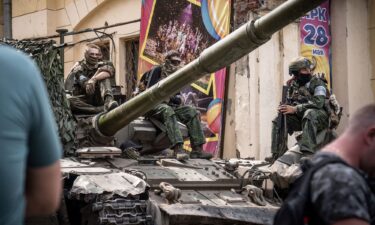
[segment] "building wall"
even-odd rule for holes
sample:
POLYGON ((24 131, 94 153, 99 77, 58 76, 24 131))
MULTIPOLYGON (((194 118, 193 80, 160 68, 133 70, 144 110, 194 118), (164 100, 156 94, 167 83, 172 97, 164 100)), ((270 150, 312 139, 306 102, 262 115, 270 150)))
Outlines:
MULTIPOLYGON (((272 36, 271 40, 234 64, 232 65, 229 84, 228 97, 228 102, 226 114, 227 118, 224 142, 224 157, 228 158, 238 155, 242 157, 252 157, 260 159, 270 155, 271 143, 271 135, 272 121, 277 115, 277 107, 281 99, 282 87, 290 77, 288 74, 288 62, 299 54, 299 32, 298 23, 294 22, 272 36)), ((259 1, 243 0, 236 0, 234 4, 235 10, 234 14, 235 27, 243 23, 267 12, 283 2, 281 1, 269 1, 264 5, 258 5, 259 1)), ((291 138, 290 145, 295 142, 291 138)))
POLYGON ((3 2, 4 1, 0 0, 0 38, 2 38, 4 34, 3 28, 4 29, 3 14, 3 2))
POLYGON ((349 0, 332 0, 331 12, 332 16, 331 24, 332 36, 332 69, 333 79, 332 84, 333 90, 344 109, 341 123, 338 131, 341 132, 347 123, 350 117, 357 109, 366 104, 374 102, 374 91, 371 86, 371 65, 374 61, 370 59, 369 40, 370 35, 368 15, 369 7, 369 1, 365 0, 359 0, 354 2, 349 0))
POLYGON ((371 66, 370 70, 372 75, 371 74, 371 78, 372 90, 375 97, 375 0, 369 0, 368 3, 368 12, 369 22, 368 26, 370 42, 370 54, 371 66))
POLYGON ((240 153, 240 157, 245 157, 264 158, 270 154, 271 144, 271 135, 272 121, 277 115, 277 107, 281 99, 282 87, 285 83, 290 78, 288 74, 288 62, 298 54, 299 50, 299 36, 297 23, 292 23, 272 36, 271 40, 256 50, 249 54, 240 66, 236 64, 237 69, 235 75, 230 77, 235 79, 235 125, 236 143, 235 147, 240 153), (243 66, 246 70, 242 70, 243 66))

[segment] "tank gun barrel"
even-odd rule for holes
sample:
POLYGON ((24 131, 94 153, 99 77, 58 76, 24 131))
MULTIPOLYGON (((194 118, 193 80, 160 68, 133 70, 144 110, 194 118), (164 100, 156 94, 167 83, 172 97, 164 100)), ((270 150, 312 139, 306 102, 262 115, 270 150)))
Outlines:
POLYGON ((107 136, 112 136, 119 130, 138 117, 144 114, 168 97, 179 91, 183 87, 195 81, 205 75, 216 71, 231 64, 252 51, 266 42, 271 38, 272 34, 276 32, 318 6, 326 0, 289 0, 284 3, 272 11, 258 19, 248 22, 210 47, 204 50, 199 57, 182 68, 153 86, 149 89, 111 111, 105 114, 98 116, 95 122, 97 127, 101 133, 107 136))

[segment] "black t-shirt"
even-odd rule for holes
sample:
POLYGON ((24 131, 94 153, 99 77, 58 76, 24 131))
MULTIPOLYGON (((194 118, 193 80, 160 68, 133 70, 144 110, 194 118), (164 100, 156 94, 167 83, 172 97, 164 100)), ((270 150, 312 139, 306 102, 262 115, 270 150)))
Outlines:
MULTIPOLYGON (((315 172, 311 181, 311 199, 314 210, 317 215, 324 224, 332 224, 343 219, 356 218, 366 221, 373 225, 375 224, 375 195, 371 191, 366 175, 361 171, 340 163, 335 163, 324 166, 315 172)), ((313 164, 317 163, 325 157, 339 157, 331 153, 321 152, 316 155, 312 160, 313 164)))

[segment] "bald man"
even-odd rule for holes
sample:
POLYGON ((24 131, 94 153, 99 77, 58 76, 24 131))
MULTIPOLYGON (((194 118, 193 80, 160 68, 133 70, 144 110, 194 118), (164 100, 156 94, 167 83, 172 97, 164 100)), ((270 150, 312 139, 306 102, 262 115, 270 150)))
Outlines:
MULTIPOLYGON (((310 165, 313 166, 318 164, 324 160, 336 160, 336 163, 329 163, 317 169, 313 174, 310 181, 310 196, 311 206, 308 224, 360 225, 366 225, 375 224, 375 200, 373 180, 375 176, 375 103, 364 107, 355 113, 351 119, 347 128, 344 133, 318 153, 313 158, 310 165)), ((295 204, 293 208, 302 208, 295 204)), ((287 199, 288 203, 293 203, 287 199)))

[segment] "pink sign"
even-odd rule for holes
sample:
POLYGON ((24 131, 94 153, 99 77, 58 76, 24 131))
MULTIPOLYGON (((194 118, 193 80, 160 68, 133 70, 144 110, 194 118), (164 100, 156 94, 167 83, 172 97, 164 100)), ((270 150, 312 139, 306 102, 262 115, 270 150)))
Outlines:
POLYGON ((303 17, 302 18, 300 24, 301 46, 301 55, 306 57, 312 60, 313 64, 315 64, 314 74, 323 74, 330 84, 331 68, 330 58, 331 54, 331 44, 330 21, 330 15, 329 11, 330 5, 330 1, 327 1, 316 8, 312 10, 303 17))

